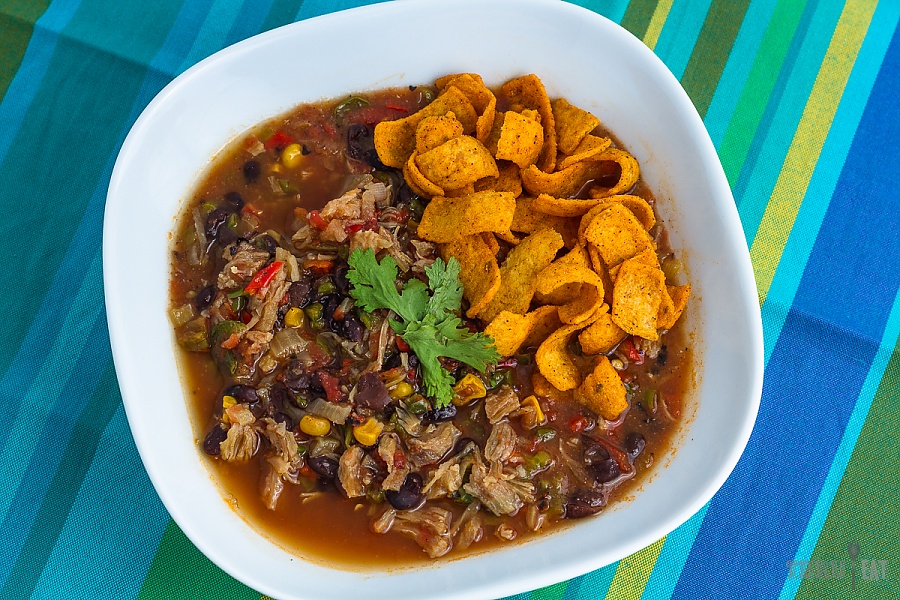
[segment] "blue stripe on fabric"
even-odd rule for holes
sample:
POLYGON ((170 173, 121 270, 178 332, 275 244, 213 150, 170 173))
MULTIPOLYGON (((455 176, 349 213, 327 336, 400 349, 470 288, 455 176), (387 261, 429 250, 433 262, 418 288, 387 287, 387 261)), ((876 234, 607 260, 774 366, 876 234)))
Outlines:
MULTIPOLYGON (((816 8, 802 37, 795 63, 787 70, 788 62, 793 60, 792 51, 796 50, 792 44, 761 121, 735 187, 735 195, 748 246, 752 243, 782 167, 804 109, 810 98, 810 93, 835 30, 843 5, 842 0, 822 0, 816 8)), ((806 8, 794 41, 799 40, 810 6, 806 8)))
POLYGON ((177 73, 181 73, 198 62, 224 47, 228 33, 234 25, 236 19, 242 8, 243 0, 215 0, 195 38, 194 42, 188 54, 184 59, 178 69, 177 73))
POLYGON ((900 259, 900 241, 895 232, 894 204, 882 201, 900 188, 900 172, 881 166, 900 162, 900 108, 895 99, 900 80, 900 33, 895 32, 865 109, 836 189, 841 190, 831 201, 789 314, 768 366, 759 424, 786 424, 781 427, 757 427, 738 467, 711 505, 676 590, 675 597, 696 598, 709 589, 709 573, 728 563, 728 575, 717 591, 727 597, 775 597, 781 590, 772 577, 760 578, 759 573, 784 572, 785 562, 795 554, 867 378, 900 285, 895 266, 900 259), (847 261, 846 249, 858 247, 861 239, 872 250, 847 261), (730 549, 736 547, 762 549, 735 562, 730 549), (803 478, 792 477, 792 470, 802 470, 803 478))
POLYGON ((168 515, 153 488, 135 448, 121 404, 101 437, 97 452, 54 548, 38 581, 32 600, 46 599, 55 600, 63 589, 67 598, 133 598, 137 595, 169 519, 168 515), (115 518, 97 518, 97 506, 116 507, 115 518))
MULTIPOLYGON (((895 298, 881 343, 863 386, 863 389, 854 407, 830 468, 793 560, 810 560, 843 476, 868 414, 880 383, 900 335, 900 293, 895 298)), ((803 578, 785 578, 784 585, 779 596, 779 600, 789 600, 795 597, 803 578)))
POLYGON ((672 72, 675 77, 680 80, 683 75, 711 4, 711 0, 688 0, 682 1, 676 0, 670 11, 661 31, 658 40, 653 50, 672 72))
POLYGON ((692 546, 708 509, 709 502, 699 511, 680 527, 667 536, 641 597, 642 599, 651 600, 666 599, 670 598, 686 562, 692 546))
POLYGON ((228 46, 242 40, 254 35, 260 32, 264 22, 272 7, 274 0, 256 0, 253 2, 245 2, 236 17, 233 24, 224 41, 224 46, 228 46))
POLYGON ((60 33, 71 20, 82 0, 56 0, 50 4, 42 16, 37 20, 19 68, 15 74, 0 105, 0 164, 4 160, 19 129, 22 119, 38 91, 56 48, 60 33))
MULTIPOLYGON (((0 398, 13 397, 31 386, 38 373, 33 367, 36 356, 45 354, 47 343, 47 332, 55 330, 60 317, 58 299, 69 294, 73 281, 82 281, 93 257, 99 256, 100 249, 96 241, 101 238, 103 214, 108 183, 118 151, 128 131, 143 109, 153 97, 170 80, 162 73, 174 73, 189 50, 195 35, 192 25, 199 22, 208 11, 213 0, 193 0, 183 4, 163 45, 151 62, 147 76, 137 96, 126 124, 115 146, 116 151, 111 154, 60 265, 42 302, 9 368, 0 380, 0 398)), ((9 411, 4 417, 4 422, 12 422, 21 408, 21 403, 0 405, 0 411, 9 411)), ((0 451, 4 448, 12 430, 9 426, 0 429, 0 451)))
POLYGON ((778 0, 757 0, 750 3, 706 113, 704 122, 714 145, 718 148, 726 132, 752 67, 778 0))
POLYGON ((586 8, 604 16, 614 22, 621 23, 630 0, 566 0, 571 3, 586 8))
POLYGON ((800 281, 840 175, 856 131, 893 34, 900 20, 900 3, 879 3, 855 62, 803 201, 782 255, 791 259, 779 263, 763 307, 765 362, 768 363, 786 316, 788 307, 792 305, 800 281))
POLYGON ((297 14, 295 20, 300 20, 331 13, 346 9, 359 7, 382 2, 383 0, 305 0, 297 14))
MULTIPOLYGON (((100 379, 100 370, 111 360, 106 320, 102 312, 94 323, 84 349, 63 388, 70 392, 62 394, 36 438, 42 442, 40 452, 33 453, 25 471, 27 475, 18 486, 0 527, 0 539, 4 540, 0 547, 0 590, 3 587, 34 524, 34 520, 69 442, 77 419, 91 398, 100 379)), ((100 289, 99 273, 93 273, 98 279, 94 284, 100 289)), ((41 423, 34 423, 35 430, 41 423)))

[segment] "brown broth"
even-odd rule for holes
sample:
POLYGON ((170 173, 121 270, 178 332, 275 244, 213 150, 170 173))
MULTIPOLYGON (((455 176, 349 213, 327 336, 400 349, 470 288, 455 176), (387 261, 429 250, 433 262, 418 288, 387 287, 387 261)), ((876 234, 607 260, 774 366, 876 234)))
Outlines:
MULTIPOLYGON (((297 216, 296 209, 314 210, 340 195, 351 175, 340 152, 328 139, 327 125, 334 102, 303 107, 255 127, 216 159, 184 210, 173 246, 173 261, 170 295, 173 308, 192 301, 195 291, 215 280, 216 264, 200 269, 188 266, 184 259, 193 226, 190 210, 238 188, 266 229, 286 230, 297 216), (290 182, 299 193, 275 194, 262 173, 263 184, 247 188, 242 170, 247 159, 246 140, 255 136, 262 140, 271 130, 283 130, 310 148, 300 175, 290 182)), ((287 550, 316 562, 349 569, 397 567, 429 561, 415 541, 400 535, 378 535, 369 530, 370 511, 365 498, 351 499, 332 493, 306 497, 290 484, 273 512, 267 509, 258 496, 263 471, 259 460, 234 465, 205 455, 202 442, 217 413, 217 403, 225 383, 208 354, 176 349, 199 450, 224 496, 243 519, 287 550)), ((676 421, 671 423, 658 411, 653 419, 635 398, 621 424, 610 436, 620 447, 625 432, 639 431, 646 440, 646 448, 635 463, 636 475, 616 488, 610 499, 612 504, 646 481, 660 457, 672 450, 673 435, 677 432, 692 385, 692 356, 682 320, 664 337, 669 359, 665 366, 643 369, 633 377, 641 389, 651 386, 658 390, 676 421)), ((400 106, 411 112, 423 103, 422 91, 402 89, 367 95, 372 112, 383 111, 385 106, 400 106)), ((565 429, 568 422, 584 412, 568 393, 561 393, 553 399, 546 399, 545 409, 551 425, 565 429)), ((528 532, 522 510, 512 518, 520 533, 516 543, 555 529, 571 521, 549 520, 539 533, 528 532)), ((465 552, 454 551, 441 561, 507 544, 491 534, 489 526, 483 539, 465 552)), ((514 379, 521 398, 530 393, 533 366, 520 366, 514 379)), ((655 206, 650 189, 640 180, 635 191, 655 206)), ((465 506, 443 499, 438 503, 458 516, 465 506)), ((552 450, 553 441, 534 443, 531 450, 552 450)), ((505 519, 486 514, 485 523, 497 525, 505 519)), ((484 440, 484 433, 463 428, 464 434, 484 440)), ((514 427, 521 436, 534 438, 516 422, 514 427)), ((662 234, 660 255, 669 251, 662 234)), ((462 411, 479 409, 477 403, 462 411)))

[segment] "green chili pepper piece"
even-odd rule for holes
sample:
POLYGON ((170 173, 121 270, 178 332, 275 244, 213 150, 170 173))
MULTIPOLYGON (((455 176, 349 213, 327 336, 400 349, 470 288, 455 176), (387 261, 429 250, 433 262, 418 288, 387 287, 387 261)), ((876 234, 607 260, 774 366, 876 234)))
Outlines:
POLYGON ((335 107, 334 112, 335 121, 339 125, 343 125, 344 118, 351 112, 358 109, 369 105, 369 102, 364 98, 356 96, 350 96, 335 107))

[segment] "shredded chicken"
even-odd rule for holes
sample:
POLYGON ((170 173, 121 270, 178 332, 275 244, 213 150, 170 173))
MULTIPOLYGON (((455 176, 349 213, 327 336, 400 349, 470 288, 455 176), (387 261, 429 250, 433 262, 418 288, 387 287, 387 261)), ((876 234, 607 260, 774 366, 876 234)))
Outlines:
POLYGON ((512 527, 505 523, 501 523, 497 528, 494 533, 496 537, 502 540, 507 541, 512 541, 516 539, 518 532, 512 527))
POLYGON ((476 543, 482 539, 484 531, 481 515, 476 513, 461 527, 457 541, 457 547, 464 550, 474 543, 476 543))
POLYGON ((359 446, 355 445, 348 448, 342 455, 339 461, 338 478, 342 488, 348 498, 364 496, 366 492, 362 477, 362 461, 365 456, 365 451, 359 446))
POLYGON ((353 234, 350 240, 350 251, 351 253, 360 248, 365 249, 371 249, 376 253, 384 249, 390 248, 393 243, 393 239, 388 231, 381 226, 378 231, 365 230, 361 230, 353 234))
POLYGON ((370 528, 374 533, 383 534, 388 532, 393 525, 398 512, 394 509, 389 507, 377 517, 370 522, 370 528))
MULTIPOLYGON (((233 255, 219 274, 217 280, 217 287, 221 290, 232 290, 243 286, 270 258, 268 251, 258 249, 246 242, 241 242, 237 246, 233 255)), ((227 259, 230 254, 232 246, 225 250, 227 259)))
POLYGON ((253 328, 258 331, 271 332, 277 319, 277 312, 281 301, 290 286, 290 282, 286 280, 285 268, 278 270, 272 281, 260 295, 264 299, 261 309, 259 309, 259 320, 253 328))
POLYGON ((405 480, 410 469, 400 447, 400 441, 399 436, 395 433, 388 433, 381 436, 378 447, 378 454, 387 466, 388 475, 381 484, 382 489, 396 491, 398 491, 405 480), (398 454, 403 460, 398 462, 398 454))
POLYGON ((495 424, 512 413, 520 408, 520 402, 516 393, 511 387, 504 385, 496 392, 489 394, 485 399, 484 405, 486 415, 491 424, 495 424))
POLYGON ((485 450, 484 454, 486 459, 491 462, 502 462, 507 460, 511 455, 515 449, 518 437, 511 425, 506 421, 495 424, 485 444, 485 450))
POLYGON ((454 544, 450 535, 450 528, 452 521, 452 514, 449 510, 435 506, 426 506, 418 510, 409 512, 401 511, 396 514, 393 527, 396 530, 414 539, 425 551, 432 558, 436 558, 448 553, 454 544))
POLYGON ((409 459, 415 467, 421 467, 438 462, 442 458, 452 449, 461 433, 451 422, 445 422, 438 425, 429 427, 423 434, 416 438, 411 438, 406 441, 409 452, 409 459))
POLYGON ((253 425, 256 420, 249 408, 242 404, 236 404, 226 409, 225 413, 232 424, 227 433, 226 439, 220 443, 220 457, 227 462, 240 462, 248 460, 255 454, 258 444, 258 435, 253 425))
POLYGON ((423 490, 429 500, 436 498, 449 496, 455 492, 462 486, 463 482, 464 471, 461 467, 459 457, 456 457, 443 463, 431 472, 423 490))
POLYGON ((503 473, 499 463, 492 463, 490 468, 477 458, 473 466, 469 482, 463 486, 466 491, 480 500, 495 515, 513 515, 523 506, 525 501, 533 501, 533 486, 530 482, 514 479, 514 476, 503 473))
POLYGON ((359 188, 354 188, 349 190, 339 197, 328 202, 320 211, 320 216, 326 221, 330 221, 336 219, 359 219, 361 212, 361 196, 359 188))

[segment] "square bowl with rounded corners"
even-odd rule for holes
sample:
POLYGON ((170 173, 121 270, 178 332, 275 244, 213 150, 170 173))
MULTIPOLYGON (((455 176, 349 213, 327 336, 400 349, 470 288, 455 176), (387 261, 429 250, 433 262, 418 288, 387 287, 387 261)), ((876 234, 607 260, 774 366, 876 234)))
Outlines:
POLYGON ((696 513, 724 483, 746 445, 757 414, 762 385, 762 327, 753 274, 744 237, 727 181, 702 121, 679 83, 649 49, 619 26, 594 13, 557 0, 415 0, 367 6, 292 24, 254 37, 218 52, 176 78, 148 105, 125 140, 112 175, 105 212, 103 254, 105 294, 113 356, 130 428, 151 481, 173 519, 200 550, 232 576, 261 592, 276 597, 339 598, 362 592, 368 597, 413 598, 500 597, 548 585, 609 564, 660 539, 696 513), (333 569, 290 554, 255 531, 228 506, 200 456, 176 364, 174 335, 167 317, 170 237, 177 215, 213 156, 239 133, 300 103, 335 98, 352 92, 433 82, 436 77, 453 72, 477 72, 492 86, 519 75, 535 73, 543 80, 551 97, 561 97, 596 114, 639 160, 646 180, 658 199, 658 211, 669 227, 672 246, 683 256, 694 292, 687 316, 694 347, 696 379, 686 421, 676 436, 675 447, 640 488, 599 515, 524 543, 420 568, 353 572, 333 569))

